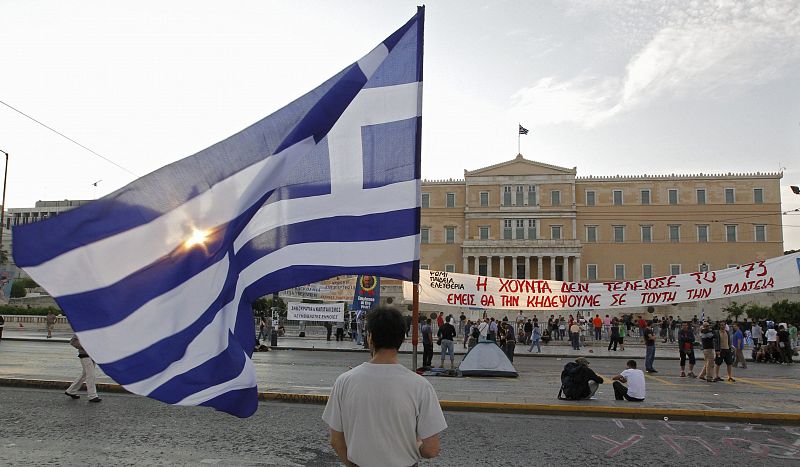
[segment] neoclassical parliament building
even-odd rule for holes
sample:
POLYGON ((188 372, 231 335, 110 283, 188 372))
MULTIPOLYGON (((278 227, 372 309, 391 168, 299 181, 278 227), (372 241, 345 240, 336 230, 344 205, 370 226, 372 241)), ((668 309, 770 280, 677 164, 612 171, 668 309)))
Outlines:
POLYGON ((525 159, 519 154, 515 159, 464 173, 464 180, 422 181, 421 268, 502 277, 550 279, 580 282, 631 280, 722 268, 783 255, 780 190, 781 173, 753 173, 587 176, 577 177, 577 168, 565 168, 525 159))

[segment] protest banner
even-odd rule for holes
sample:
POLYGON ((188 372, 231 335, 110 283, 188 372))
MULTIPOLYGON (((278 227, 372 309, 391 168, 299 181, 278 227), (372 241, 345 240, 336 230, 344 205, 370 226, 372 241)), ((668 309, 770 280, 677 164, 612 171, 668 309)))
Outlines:
POLYGON ((343 301, 347 302, 352 300, 356 285, 356 276, 351 276, 339 276, 326 280, 285 290, 279 293, 280 297, 288 299, 307 299, 329 301, 343 301))
POLYGON ((344 322, 344 303, 331 303, 321 304, 311 303, 289 302, 287 309, 287 320, 309 321, 344 322))
MULTIPOLYGON (((419 299, 421 303, 500 309, 529 310, 575 310, 623 308, 662 305, 716 299, 777 290, 800 286, 800 252, 790 255, 749 263, 726 269, 627 281, 617 281, 586 283, 565 282, 534 279, 515 279, 480 276, 420 269, 419 299)), ((411 283, 406 282, 403 287, 406 299, 412 295, 411 283)))

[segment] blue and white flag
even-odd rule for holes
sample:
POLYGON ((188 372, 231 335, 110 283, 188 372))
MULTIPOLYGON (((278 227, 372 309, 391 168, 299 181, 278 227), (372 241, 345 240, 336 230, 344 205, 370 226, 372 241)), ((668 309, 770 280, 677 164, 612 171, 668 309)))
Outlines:
POLYGON ((421 101, 424 8, 413 18, 365 56, 293 103, 212 147, 160 169, 99 200, 45 221, 14 227, 14 256, 16 263, 56 298, 89 354, 109 376, 130 391, 172 404, 208 406, 245 418, 257 409, 257 384, 251 358, 255 333, 250 302, 266 294, 344 274, 370 274, 407 280, 418 280, 421 101))

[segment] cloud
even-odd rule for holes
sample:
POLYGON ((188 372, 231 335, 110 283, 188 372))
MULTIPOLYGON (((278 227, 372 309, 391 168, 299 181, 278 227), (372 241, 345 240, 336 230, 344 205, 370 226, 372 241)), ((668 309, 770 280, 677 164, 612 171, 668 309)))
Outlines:
POLYGON ((530 86, 521 89, 513 96, 515 111, 535 123, 555 123, 572 122, 591 127, 602 123, 622 113, 636 110, 657 99, 680 97, 712 98, 725 96, 744 87, 762 84, 781 77, 786 66, 800 60, 800 4, 793 1, 755 1, 749 2, 720 0, 715 2, 672 2, 633 4, 619 2, 583 4, 570 10, 571 16, 578 10, 585 12, 594 8, 601 8, 610 28, 627 36, 628 41, 640 41, 642 45, 635 47, 621 76, 594 76, 587 73, 563 81, 552 76, 539 79, 530 86))

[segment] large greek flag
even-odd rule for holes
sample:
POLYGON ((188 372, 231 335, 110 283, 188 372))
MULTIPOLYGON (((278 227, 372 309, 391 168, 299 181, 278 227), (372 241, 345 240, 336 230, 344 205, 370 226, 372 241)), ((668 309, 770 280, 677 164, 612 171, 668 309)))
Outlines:
POLYGON ((212 147, 160 169, 99 200, 50 219, 14 228, 14 256, 16 263, 55 297, 90 355, 110 377, 131 391, 172 404, 209 406, 245 418, 257 409, 257 387, 251 355, 255 338, 251 302, 262 295, 343 274, 371 274, 415 281, 419 262, 419 207, 423 8, 412 19, 364 57, 286 107, 212 147))

